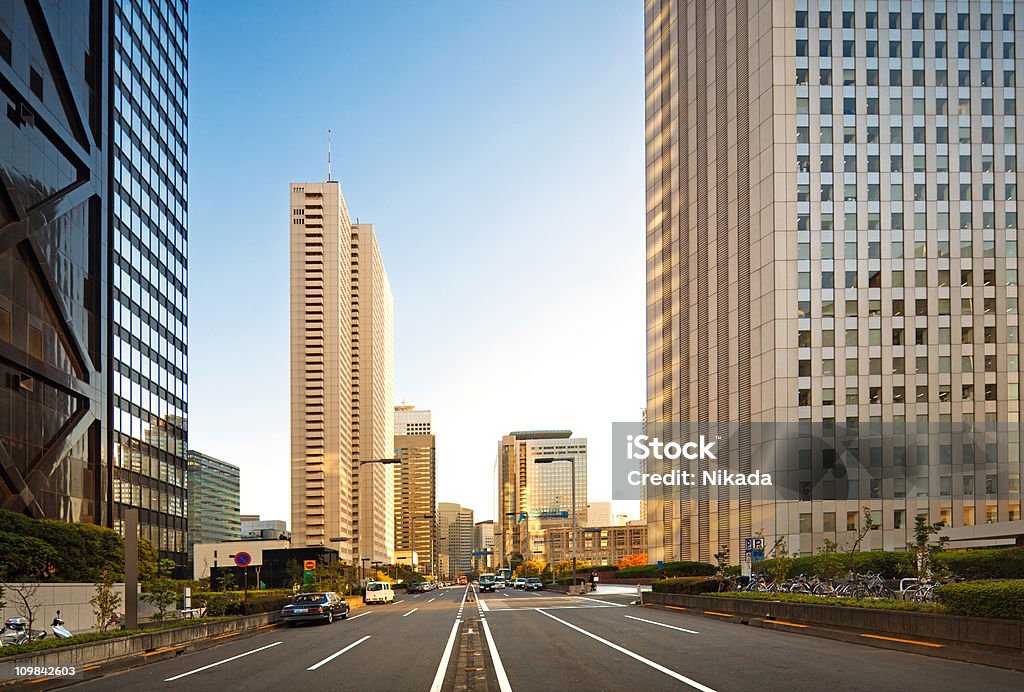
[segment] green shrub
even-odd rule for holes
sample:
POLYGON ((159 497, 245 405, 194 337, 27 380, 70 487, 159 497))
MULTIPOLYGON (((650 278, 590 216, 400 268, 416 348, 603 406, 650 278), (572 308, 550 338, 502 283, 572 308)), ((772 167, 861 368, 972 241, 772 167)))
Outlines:
POLYGON ((293 595, 291 589, 260 590, 250 590, 247 595, 241 591, 207 592, 193 592, 192 597, 193 606, 206 606, 208 615, 247 615, 274 611, 279 609, 291 602, 293 595))
POLYGON ((616 578, 642 578, 702 576, 713 576, 717 569, 709 563, 686 561, 679 562, 666 562, 661 569, 656 565, 646 565, 619 569, 616 574, 616 578))
POLYGON ((996 582, 967 582, 948 584, 935 589, 935 597, 938 602, 946 606, 949 612, 961 615, 980 617, 1024 620, 1024 580, 996 582))
POLYGON ((660 593, 691 594, 715 593, 726 591, 732 587, 732 583, 728 580, 711 579, 703 577, 675 577, 657 581, 652 584, 652 591, 660 593))
POLYGON ((971 550, 963 552, 941 552, 935 558, 936 567, 948 571, 954 575, 968 580, 987 579, 1024 579, 1024 546, 1013 548, 971 550))
MULTIPOLYGON (((851 554, 845 553, 838 553, 811 555, 793 558, 787 572, 787 577, 792 578, 800 575, 815 576, 835 569, 836 564, 841 565, 840 573, 844 573, 852 571, 858 573, 881 573, 884 579, 895 579, 913 575, 915 558, 911 553, 904 551, 864 551, 851 554)), ((757 564, 757 570, 770 573, 775 563, 774 558, 757 564)))
MULTIPOLYGON (((116 531, 88 523, 73 523, 57 520, 34 519, 15 512, 0 509, 0 543, 11 550, 3 552, 9 556, 4 565, 7 579, 13 581, 37 579, 41 573, 44 581, 63 582, 98 582, 104 571, 109 571, 118 580, 123 578, 124 566, 124 540, 116 531), (26 539, 41 541, 49 547, 50 552, 35 551, 31 559, 22 559, 23 552, 19 549, 26 539), (46 562, 41 570, 38 563, 41 559, 46 562)), ((148 538, 139 538, 139 579, 144 582, 152 578, 156 571, 157 554, 148 538)))

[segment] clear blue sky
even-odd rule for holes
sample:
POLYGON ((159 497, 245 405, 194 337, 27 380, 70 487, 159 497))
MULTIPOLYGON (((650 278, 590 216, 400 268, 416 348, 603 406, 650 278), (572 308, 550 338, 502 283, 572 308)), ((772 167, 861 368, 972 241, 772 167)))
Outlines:
POLYGON ((638 419, 645 402, 644 307, 644 124, 643 5, 639 0, 516 2, 206 2, 190 3, 189 405, 190 446, 242 467, 242 512, 289 520, 288 317, 288 182, 326 178, 326 129, 333 129, 333 178, 340 180, 351 215, 375 225, 395 298, 396 398, 433 411, 439 457, 438 498, 474 508, 478 520, 493 516, 493 465, 499 437, 513 429, 567 428, 590 439, 590 500, 610 500, 610 422, 638 419))

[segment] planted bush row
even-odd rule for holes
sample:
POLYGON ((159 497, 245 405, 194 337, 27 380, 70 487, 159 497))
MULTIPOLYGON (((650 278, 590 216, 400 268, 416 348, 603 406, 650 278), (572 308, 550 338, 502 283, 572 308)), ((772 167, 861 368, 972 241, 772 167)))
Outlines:
MULTIPOLYGON (((820 554, 794 558, 786 576, 790 578, 803 574, 829 577, 828 572, 838 570, 843 573, 850 571, 859 573, 880 572, 885 579, 897 579, 916 575, 916 555, 907 551, 864 551, 851 554, 845 553, 820 554)), ((975 550, 960 552, 941 552, 935 558, 936 566, 954 576, 969 580, 980 579, 1024 579, 1024 548, 1009 548, 975 550)), ((764 571, 771 573, 775 560, 767 560, 759 564, 764 571)))
POLYGON ((935 599, 947 608, 949 613, 980 617, 1024 620, 1024 580, 1012 581, 979 581, 948 584, 937 588, 935 592, 935 599))
POLYGON ((703 577, 676 577, 661 580, 656 582, 652 585, 652 591, 660 593, 669 593, 693 595, 707 593, 714 593, 726 591, 732 587, 732 583, 727 580, 710 579, 703 577))
POLYGON ((667 562, 660 568, 656 565, 646 565, 619 569, 616 574, 616 578, 680 577, 695 576, 710 576, 716 573, 716 568, 710 564, 701 562, 681 561, 679 562, 667 562))

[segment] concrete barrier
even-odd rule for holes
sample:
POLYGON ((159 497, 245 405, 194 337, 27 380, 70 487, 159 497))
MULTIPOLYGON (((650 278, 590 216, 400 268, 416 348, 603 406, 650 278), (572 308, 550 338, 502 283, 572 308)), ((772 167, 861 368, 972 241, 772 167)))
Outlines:
POLYGON ((931 613, 926 613, 748 599, 726 598, 716 596, 657 593, 644 593, 644 604, 672 605, 699 610, 738 615, 742 617, 789 621, 827 628, 863 631, 888 636, 926 639, 934 642, 1007 649, 1024 650, 1024 621, 992 619, 931 613))
POLYGON ((1 659, 6 664, 46 667, 71 665, 83 667, 138 655, 167 648, 208 641, 215 636, 254 629, 277 622, 280 613, 276 611, 248 616, 208 622, 198 622, 192 625, 68 646, 50 650, 22 654, 1 659))

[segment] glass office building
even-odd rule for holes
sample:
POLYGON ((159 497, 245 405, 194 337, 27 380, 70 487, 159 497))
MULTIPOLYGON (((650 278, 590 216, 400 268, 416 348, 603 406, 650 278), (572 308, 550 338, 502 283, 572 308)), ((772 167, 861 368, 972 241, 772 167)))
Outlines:
MULTIPOLYGON (((198 543, 214 543, 236 541, 243 537, 240 510, 240 469, 236 466, 194 450, 188 450, 188 472, 187 476, 188 504, 188 544, 190 562, 194 556, 193 546, 198 543)), ((280 533, 284 531, 284 522, 280 522, 280 533)))
POLYGON ((141 532, 166 556, 184 566, 186 553, 187 289, 187 6, 184 2, 70 1, 57 3, 4 3, 0 9, 0 84, 8 116, 0 125, 0 163, 5 191, 0 211, 0 363, 8 383, 0 397, 0 464, 4 507, 35 516, 94 522, 120 529, 125 507, 140 507, 141 532))

